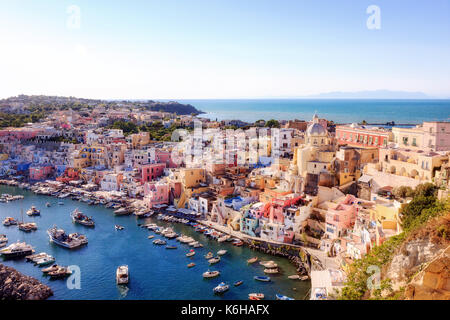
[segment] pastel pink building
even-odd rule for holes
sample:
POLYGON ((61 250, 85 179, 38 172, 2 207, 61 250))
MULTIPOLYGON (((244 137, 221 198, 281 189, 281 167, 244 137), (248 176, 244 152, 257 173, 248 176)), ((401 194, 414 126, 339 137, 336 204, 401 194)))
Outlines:
POLYGON ((0 137, 6 138, 10 141, 21 140, 31 139, 35 137, 39 133, 38 129, 19 128, 16 128, 12 129, 8 129, 0 130, 0 137))
POLYGON ((146 164, 141 166, 141 183, 149 182, 154 180, 157 178, 162 176, 166 167, 166 163, 158 163, 154 164, 146 164))
POLYGON ((423 130, 425 134, 424 141, 426 146, 431 148, 436 151, 446 151, 450 150, 450 122, 423 122, 423 130))
POLYGON ((356 199, 354 196, 349 194, 345 198, 345 199, 341 202, 333 209, 328 209, 325 220, 326 224, 326 233, 330 238, 334 239, 339 237, 343 235, 345 230, 351 227, 355 223, 358 210, 355 203, 356 199))
POLYGON ((148 208, 152 208, 156 205, 163 204, 169 204, 169 187, 167 183, 144 183, 144 202, 148 208))
POLYGON ((158 149, 156 149, 155 152, 156 161, 159 163, 165 163, 167 168, 176 168, 177 166, 177 164, 173 162, 172 157, 172 153, 169 151, 162 150, 158 149))
POLYGON ((49 178, 53 173, 53 166, 47 165, 49 166, 34 166, 29 168, 29 176, 30 180, 41 180, 49 178))

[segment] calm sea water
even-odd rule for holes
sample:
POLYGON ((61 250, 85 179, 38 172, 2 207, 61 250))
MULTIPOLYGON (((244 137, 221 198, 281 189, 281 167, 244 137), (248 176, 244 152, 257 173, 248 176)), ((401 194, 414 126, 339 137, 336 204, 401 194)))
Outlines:
POLYGON ((298 299, 303 299, 310 288, 310 282, 288 280, 287 276, 295 273, 295 268, 285 259, 274 257, 253 251, 245 247, 235 247, 228 243, 220 244, 196 232, 190 227, 180 224, 171 224, 176 232, 189 235, 202 243, 205 247, 195 249, 197 253, 193 258, 184 257, 191 248, 174 240, 167 240, 168 244, 175 244, 179 249, 168 250, 163 246, 156 246, 147 238, 152 232, 137 226, 138 223, 155 223, 168 226, 169 224, 153 218, 137 220, 134 216, 115 216, 112 210, 99 206, 89 206, 81 202, 63 199, 65 205, 59 206, 57 198, 39 195, 15 187, 0 186, 0 193, 23 194, 25 199, 7 203, 0 203, 0 219, 11 216, 20 220, 22 208, 25 222, 37 222, 38 230, 30 233, 20 232, 16 226, 6 227, 0 224, 0 234, 6 234, 9 239, 8 245, 20 239, 35 247, 36 253, 44 251, 54 256, 59 265, 78 265, 81 270, 81 289, 68 289, 65 280, 50 280, 42 275, 40 268, 24 260, 4 260, 0 257, 0 262, 13 267, 25 274, 34 277, 51 287, 54 292, 52 299, 193 299, 199 300, 214 299, 247 299, 249 293, 256 292, 264 293, 268 299, 274 299, 277 292, 298 299), (45 231, 54 224, 63 228, 67 233, 78 232, 87 235, 89 242, 87 246, 74 250, 69 250, 50 243, 45 231), (271 275, 272 282, 266 283, 254 281, 253 276, 264 275, 262 266, 257 263, 248 266, 246 260, 256 255, 261 260, 273 260, 280 266, 283 273, 279 275, 271 275), (220 277, 206 280, 201 275, 210 267, 204 256, 208 251, 216 252, 221 249, 229 250, 219 263, 209 269, 221 271, 220 277), (96 220, 96 226, 93 230, 71 222, 69 214, 77 207, 83 212, 96 220), (116 267, 123 264, 128 264, 130 272, 130 282, 127 288, 119 288, 115 282, 116 267), (230 284, 230 290, 221 296, 213 295, 212 288, 222 281, 230 284), (41 216, 29 217, 24 213, 34 204, 41 212, 41 216), (124 225, 125 230, 115 231, 114 224, 124 225), (235 288, 232 283, 241 279, 245 283, 235 288), (186 268, 189 262, 196 262, 196 267, 186 268), (47 209, 45 202, 49 202, 53 205, 47 209))
POLYGON ((266 120, 273 119, 282 120, 297 119, 310 120, 316 111, 319 116, 340 123, 360 122, 364 120, 370 123, 384 123, 392 120, 398 123, 417 124, 426 121, 450 121, 450 100, 376 100, 342 99, 249 99, 247 100, 180 100, 181 103, 188 103, 207 113, 200 116, 214 120, 237 119, 248 122, 252 122, 262 119, 266 120))

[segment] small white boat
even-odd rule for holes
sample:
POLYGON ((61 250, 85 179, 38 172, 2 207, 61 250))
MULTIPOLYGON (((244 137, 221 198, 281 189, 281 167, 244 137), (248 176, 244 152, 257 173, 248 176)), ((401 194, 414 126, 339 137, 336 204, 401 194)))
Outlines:
POLYGON ((227 250, 220 250, 217 252, 218 253, 216 254, 221 256, 226 254, 227 252, 227 250))
POLYGON ((118 267, 116 273, 116 280, 117 284, 121 285, 122 284, 127 284, 129 281, 129 272, 128 267, 127 265, 123 265, 118 267))
POLYGON ((264 299, 264 297, 265 297, 263 293, 251 293, 248 295, 249 297, 250 298, 264 299))
POLYGON ((298 275, 292 275, 288 276, 288 279, 295 280, 299 280, 300 278, 300 276, 298 275))
POLYGON ((278 268, 266 268, 265 270, 264 268, 264 273, 269 274, 277 274, 279 272, 278 268))
POLYGON ((195 255, 197 253, 193 250, 192 250, 186 254, 186 257, 190 257, 195 255))
POLYGON ((216 263, 220 262, 220 257, 215 257, 213 258, 208 260, 208 261, 212 266, 212 264, 216 264, 216 263))
POLYGON ((204 257, 206 257, 204 258, 208 260, 212 258, 213 258, 213 253, 212 252, 208 252, 204 257))
POLYGON ((249 264, 255 263, 258 259, 257 257, 254 257, 247 260, 248 265, 249 264))
POLYGON ((216 277, 220 275, 220 272, 218 271, 209 271, 209 270, 203 273, 203 278, 211 278, 216 277))
POLYGON ((229 285, 224 283, 225 282, 221 282, 220 284, 213 289, 213 292, 217 294, 222 293, 228 290, 229 290, 229 285))

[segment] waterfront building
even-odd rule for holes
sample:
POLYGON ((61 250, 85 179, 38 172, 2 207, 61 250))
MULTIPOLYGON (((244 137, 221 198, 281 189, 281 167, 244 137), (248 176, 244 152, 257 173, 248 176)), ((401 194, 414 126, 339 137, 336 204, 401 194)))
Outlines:
POLYGON ((450 150, 450 122, 441 122, 436 121, 432 122, 426 122, 413 128, 407 128, 395 127, 392 129, 393 139, 397 147, 404 148, 409 148, 414 150, 433 151, 446 151, 450 150))
POLYGON ((359 125, 354 123, 350 125, 336 126, 336 138, 338 143, 347 145, 351 146, 362 147, 386 147, 392 139, 392 134, 389 130, 381 128, 359 125))

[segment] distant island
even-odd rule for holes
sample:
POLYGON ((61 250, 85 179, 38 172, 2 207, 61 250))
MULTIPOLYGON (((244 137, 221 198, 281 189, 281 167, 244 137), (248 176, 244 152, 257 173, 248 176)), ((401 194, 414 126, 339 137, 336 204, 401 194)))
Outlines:
POLYGON ((315 95, 304 96, 304 98, 343 99, 431 99, 433 98, 422 92, 391 91, 389 90, 375 90, 373 91, 368 91, 346 92, 334 92, 322 93, 315 95))

